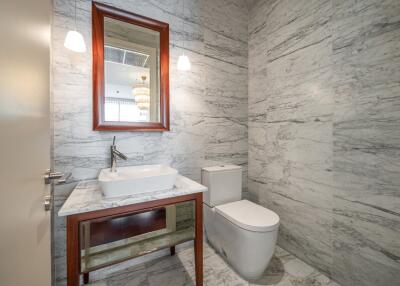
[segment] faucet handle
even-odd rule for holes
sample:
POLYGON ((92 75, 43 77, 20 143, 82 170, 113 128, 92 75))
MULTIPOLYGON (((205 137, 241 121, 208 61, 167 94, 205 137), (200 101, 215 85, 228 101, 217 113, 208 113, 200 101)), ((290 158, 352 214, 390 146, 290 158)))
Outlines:
POLYGON ((115 146, 116 136, 114 136, 113 139, 113 144, 111 145, 115 146))

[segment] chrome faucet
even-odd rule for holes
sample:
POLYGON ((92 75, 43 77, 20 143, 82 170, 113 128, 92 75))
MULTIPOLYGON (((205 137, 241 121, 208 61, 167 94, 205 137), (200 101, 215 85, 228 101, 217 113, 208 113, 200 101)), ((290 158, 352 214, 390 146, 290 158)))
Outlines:
POLYGON ((117 157, 121 158, 119 159, 127 160, 128 158, 128 157, 116 149, 115 140, 116 142, 116 138, 114 135, 113 139, 113 143, 111 146, 111 166, 110 168, 111 172, 116 172, 117 170, 117 157))

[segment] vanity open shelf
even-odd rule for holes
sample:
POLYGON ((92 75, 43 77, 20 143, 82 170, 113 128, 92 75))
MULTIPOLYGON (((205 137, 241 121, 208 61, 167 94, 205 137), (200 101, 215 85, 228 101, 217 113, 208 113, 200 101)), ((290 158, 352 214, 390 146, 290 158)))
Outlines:
POLYGON ((81 269, 81 273, 86 273, 133 258, 144 255, 148 253, 166 248, 172 248, 171 253, 174 253, 173 247, 178 244, 195 239, 195 211, 193 202, 189 201, 142 212, 138 212, 122 216, 106 217, 80 222, 81 269))

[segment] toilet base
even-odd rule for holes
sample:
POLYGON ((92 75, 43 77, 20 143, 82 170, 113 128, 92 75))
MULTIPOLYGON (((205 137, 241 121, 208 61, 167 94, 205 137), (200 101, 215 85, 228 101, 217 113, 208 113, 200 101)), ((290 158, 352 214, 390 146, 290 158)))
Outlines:
POLYGON ((268 265, 273 255, 278 233, 278 229, 266 232, 255 232, 243 229, 234 224, 219 214, 212 208, 203 203, 204 215, 204 222, 207 240, 210 244, 234 269, 239 274, 244 278, 248 280, 255 280, 261 277, 268 265))

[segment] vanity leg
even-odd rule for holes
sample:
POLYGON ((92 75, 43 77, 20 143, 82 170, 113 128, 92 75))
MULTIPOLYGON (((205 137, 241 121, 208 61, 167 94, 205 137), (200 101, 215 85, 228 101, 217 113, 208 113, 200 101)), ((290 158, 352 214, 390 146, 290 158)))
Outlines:
POLYGON ((88 284, 89 282, 89 273, 83 273, 83 282, 84 284, 88 284))
POLYGON ((73 216, 68 216, 67 219, 67 286, 79 286, 80 282, 80 278, 79 247, 79 223, 77 219, 73 216))
POLYGON ((170 254, 171 256, 175 255, 175 246, 171 246, 173 247, 170 247, 170 254))
POLYGON ((194 242, 195 260, 196 286, 203 286, 203 207, 202 203, 203 201, 202 197, 202 193, 198 193, 196 196, 195 205, 196 205, 195 216, 195 238, 194 242))

